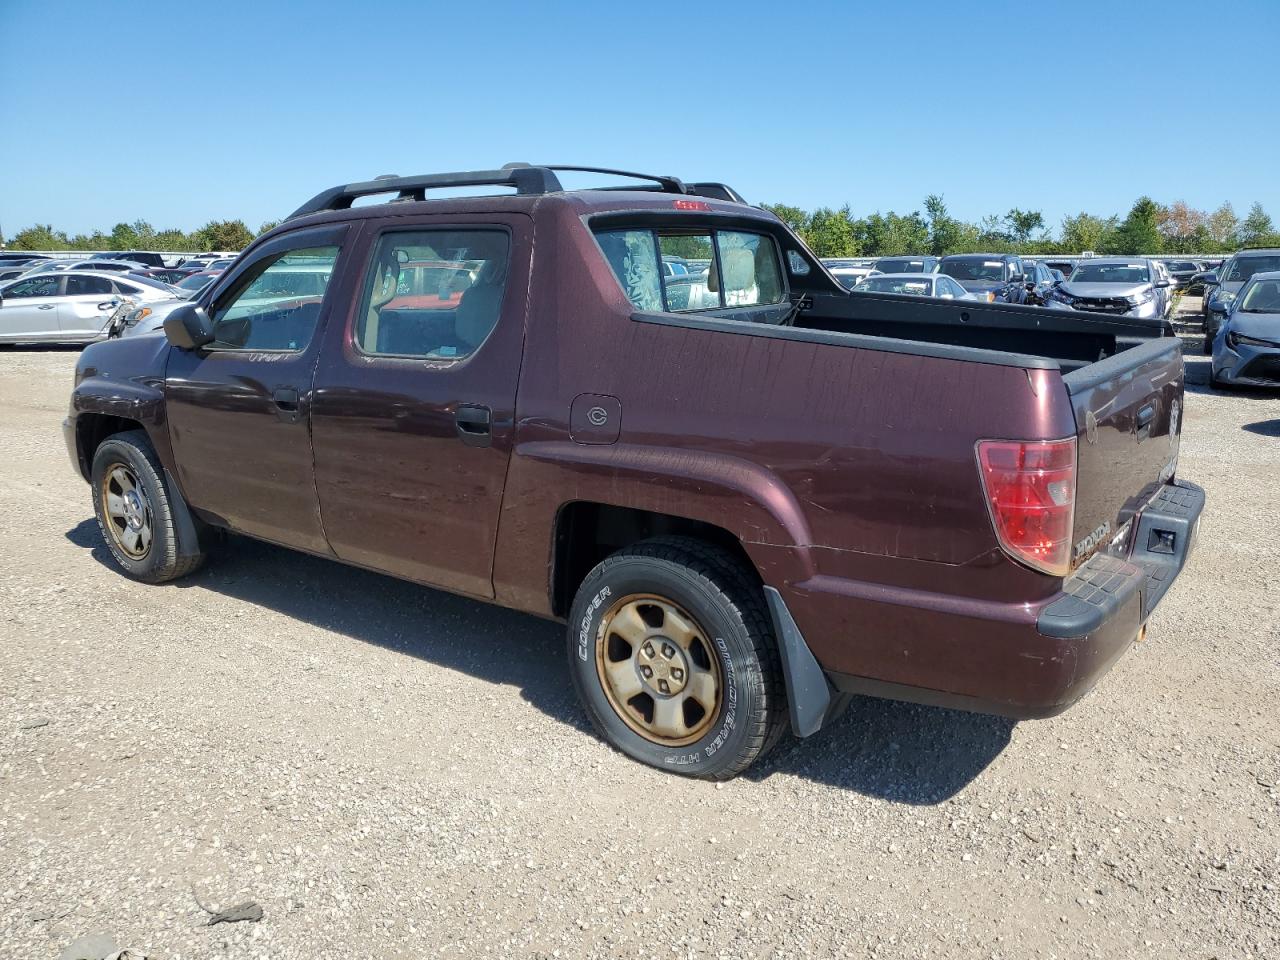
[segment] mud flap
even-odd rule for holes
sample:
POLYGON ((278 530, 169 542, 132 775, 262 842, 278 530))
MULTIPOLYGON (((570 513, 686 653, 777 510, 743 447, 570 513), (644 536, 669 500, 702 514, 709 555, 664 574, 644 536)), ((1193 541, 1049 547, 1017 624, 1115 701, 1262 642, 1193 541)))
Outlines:
POLYGON ((830 716, 835 717, 846 703, 835 702, 832 689, 823 670, 814 657, 779 592, 774 588, 766 586, 764 590, 780 652, 786 688, 791 727, 795 736, 804 738, 818 731, 830 716))

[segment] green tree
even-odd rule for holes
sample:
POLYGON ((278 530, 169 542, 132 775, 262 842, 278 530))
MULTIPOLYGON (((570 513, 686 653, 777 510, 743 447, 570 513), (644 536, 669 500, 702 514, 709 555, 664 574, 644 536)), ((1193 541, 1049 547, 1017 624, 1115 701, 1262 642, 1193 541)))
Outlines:
POLYGON ((1044 228, 1044 220, 1041 211, 1024 211, 1014 207, 1003 218, 1007 234, 1014 243, 1021 245, 1027 244, 1033 232, 1044 228))
POLYGON ((11 244, 12 249, 27 250, 60 250, 71 249, 66 233, 55 231, 51 224, 37 224, 18 232, 15 236, 11 244))
POLYGON ((1241 223, 1239 229, 1239 238, 1241 243, 1246 246, 1256 246, 1266 242, 1266 238, 1275 233, 1275 228, 1271 218, 1259 202, 1254 202, 1245 218, 1241 223))
POLYGON ((128 223, 119 223, 112 229, 110 241, 110 249, 117 250, 134 250, 139 248, 139 239, 137 231, 128 223))
POLYGON ((890 211, 886 215, 877 212, 864 219, 865 239, 862 245, 862 252, 868 255, 885 256, 921 253, 930 248, 929 226, 918 212, 903 216, 890 211))
POLYGON ((195 245, 191 238, 183 231, 175 228, 158 231, 150 244, 150 248, 159 251, 191 251, 195 245))
POLYGON ((796 233, 802 233, 809 223, 809 214, 800 208, 784 204, 762 204, 762 208, 772 213, 784 222, 796 233))
POLYGON ((1239 227, 1239 222, 1231 205, 1228 201, 1207 217, 1206 225, 1209 233, 1215 243, 1222 249, 1236 247, 1239 227))
POLYGON ((253 240, 253 236, 241 219, 227 221, 211 221, 194 233, 191 238, 198 251, 240 251, 253 240))
POLYGON ((1136 201, 1126 218, 1112 236, 1110 247, 1107 252, 1124 255, 1155 254, 1161 252, 1163 245, 1159 227, 1163 209, 1150 198, 1143 196, 1136 201))
POLYGON ((260 225, 257 235, 258 237, 274 229, 279 225, 280 221, 266 221, 260 225))
POLYGON ((819 257, 844 257, 856 255, 860 248, 853 229, 853 218, 847 205, 841 209, 819 208, 813 212, 804 233, 805 241, 819 257))
POLYGON ((950 215, 942 196, 932 194, 926 197, 924 204, 929 234, 929 252, 936 256, 942 256, 955 251, 961 246, 964 234, 964 225, 950 215))

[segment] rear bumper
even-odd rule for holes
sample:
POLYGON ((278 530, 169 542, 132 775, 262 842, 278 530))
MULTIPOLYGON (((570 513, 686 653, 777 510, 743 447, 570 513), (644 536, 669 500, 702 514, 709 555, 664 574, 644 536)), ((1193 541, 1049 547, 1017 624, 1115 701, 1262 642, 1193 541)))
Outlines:
POLYGON ((1027 719, 1056 715, 1082 698, 1139 636, 1143 625, 1183 568, 1194 542, 1205 498, 1202 488, 1181 480, 1167 484, 1132 521, 1126 543, 1114 553, 1098 554, 1081 566, 1056 594, 1031 604, 991 604, 933 593, 894 591, 821 576, 797 585, 790 591, 795 619, 807 637, 816 638, 819 627, 838 621, 844 637, 811 645, 830 682, 837 690, 1027 719))

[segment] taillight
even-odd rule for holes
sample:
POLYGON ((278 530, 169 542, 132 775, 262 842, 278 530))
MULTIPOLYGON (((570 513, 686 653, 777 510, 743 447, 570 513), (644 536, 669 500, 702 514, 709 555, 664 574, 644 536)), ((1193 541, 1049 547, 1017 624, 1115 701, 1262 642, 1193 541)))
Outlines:
POLYGON ((1076 493, 1076 441, 1075 437, 1063 440, 1018 442, 1000 441, 978 441, 977 452, 982 480, 993 525, 1001 547, 1013 558, 1037 570, 1057 576, 1065 576, 1070 570, 1071 541, 1076 493))

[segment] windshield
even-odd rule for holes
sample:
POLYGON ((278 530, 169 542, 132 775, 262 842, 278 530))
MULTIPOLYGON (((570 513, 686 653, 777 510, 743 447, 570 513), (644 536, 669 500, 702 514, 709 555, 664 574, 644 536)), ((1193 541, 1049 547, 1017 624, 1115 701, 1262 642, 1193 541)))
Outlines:
POLYGON ((1070 283, 1112 283, 1133 285, 1150 282, 1150 270, 1144 263, 1105 263, 1078 266, 1071 275, 1070 283))
POLYGON ((898 277, 874 276, 865 279, 856 286, 859 291, 877 292, 921 296, 931 296, 931 282, 927 279, 921 279, 917 280, 898 277))
POLYGON ((213 277, 196 274, 188 277, 176 285, 180 288, 188 290, 199 290, 204 288, 213 278, 213 277))
POLYGON ((875 268, 883 273, 925 273, 925 260, 917 258, 886 258, 877 261, 875 268))
POLYGON ((943 261, 938 271, 960 281, 1003 281, 1005 277, 1005 262, 997 260, 955 260, 953 261, 943 261))
POLYGON ((1280 255, 1260 256, 1238 257, 1232 261, 1225 278, 1225 282, 1237 282, 1249 280, 1255 273, 1276 271, 1280 270, 1280 255))
POLYGON ((127 279, 133 283, 161 290, 167 292, 171 290, 171 286, 162 282, 149 277, 137 275, 130 275, 127 279))
POLYGON ((1255 282, 1246 291, 1238 308, 1240 312, 1251 313, 1280 314, 1280 279, 1268 279, 1255 282))

